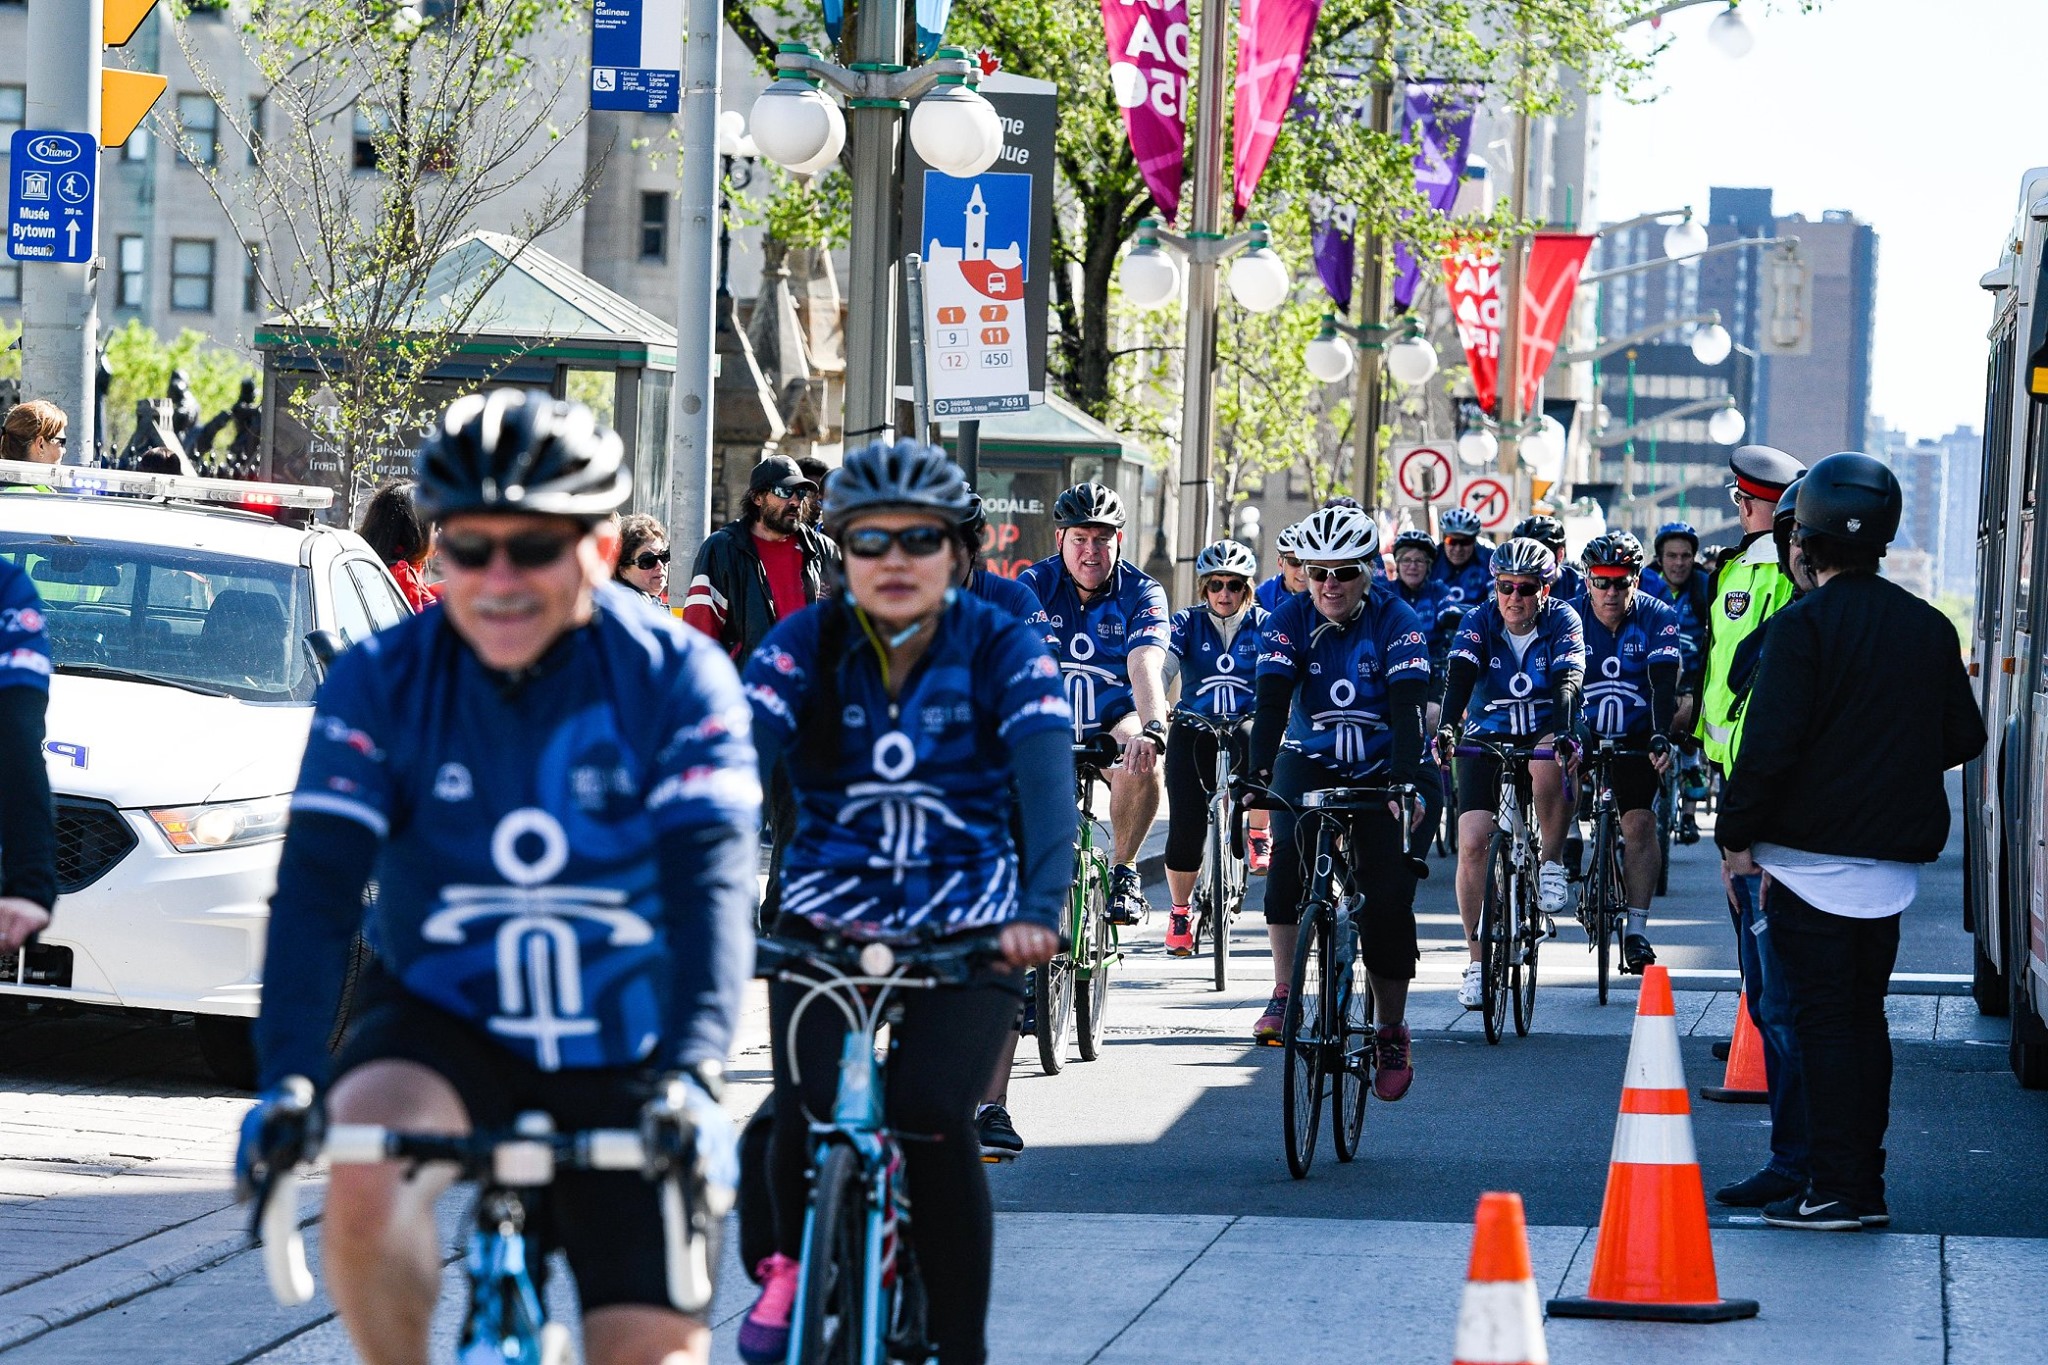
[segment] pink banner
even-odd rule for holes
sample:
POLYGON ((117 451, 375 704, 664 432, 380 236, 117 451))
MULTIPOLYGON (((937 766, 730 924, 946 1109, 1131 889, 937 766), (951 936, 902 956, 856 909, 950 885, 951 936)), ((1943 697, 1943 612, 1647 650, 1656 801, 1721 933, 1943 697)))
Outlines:
POLYGON ((1302 65, 1323 0, 1241 0, 1234 128, 1235 216, 1244 217, 1293 100, 1302 65))
POLYGON ((1500 286, 1500 259, 1489 244, 1468 239, 1454 244, 1452 254, 1445 260, 1445 279, 1453 320, 1466 355, 1477 400, 1482 410, 1495 411, 1501 335, 1500 286))
MULTIPOLYGON (((1537 233, 1531 241, 1523 284, 1520 317, 1519 387, 1522 413, 1529 413, 1542 379, 1551 365, 1570 314, 1583 264, 1593 238, 1565 233, 1537 233)), ((1500 259, 1491 246, 1477 241, 1458 242, 1445 263, 1445 278, 1454 321, 1467 358, 1480 408, 1497 413, 1498 373, 1501 344, 1500 259)))
POLYGON ((1123 112, 1130 143, 1155 204, 1169 223, 1179 208, 1184 157, 1185 121, 1191 66, 1191 31, 1186 0, 1101 0, 1113 92, 1123 112))

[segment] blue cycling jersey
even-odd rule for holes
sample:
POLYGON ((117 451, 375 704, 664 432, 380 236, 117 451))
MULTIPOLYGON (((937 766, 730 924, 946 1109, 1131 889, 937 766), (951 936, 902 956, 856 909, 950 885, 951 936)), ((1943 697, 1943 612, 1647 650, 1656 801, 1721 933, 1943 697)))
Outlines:
POLYGON ((1446 585, 1442 581, 1426 577, 1420 587, 1410 590, 1396 578, 1386 583, 1386 588, 1414 611, 1426 630, 1433 624, 1446 602, 1446 585))
POLYGON ((1072 714, 1073 735, 1081 741, 1111 727, 1134 709, 1127 659, 1130 650, 1147 645, 1166 647, 1170 636, 1166 594, 1157 582, 1127 562, 1118 560, 1103 590, 1086 605, 1057 553, 1026 568, 1017 580, 1030 589, 1045 611, 1044 638, 1061 668, 1072 714))
POLYGON ((1176 613, 1171 622, 1168 650, 1180 663, 1183 706, 1211 717, 1248 717, 1252 709, 1256 675, 1269 613, 1255 604, 1246 607, 1243 621, 1226 647, 1212 613, 1205 607, 1191 607, 1176 613))
POLYGON ((1299 753, 1347 778, 1366 779, 1383 773, 1393 756, 1388 696, 1391 685, 1411 680, 1427 684, 1430 668, 1423 626, 1412 609, 1382 586, 1367 592, 1352 619, 1341 623, 1324 618, 1305 594, 1292 600, 1268 623, 1257 675, 1283 677, 1297 684, 1281 748, 1299 753))
POLYGON ((1491 553, 1485 546, 1477 546, 1472 559, 1462 569, 1452 566, 1447 555, 1440 554, 1432 568, 1431 579, 1443 585, 1443 605, 1458 604, 1471 608, 1490 599, 1491 592, 1491 553))
POLYGON ((1560 562, 1557 577, 1551 586, 1551 595, 1554 599, 1569 603, 1575 602, 1586 595, 1585 576, 1576 565, 1560 562))
POLYGON ((1510 640, 1496 602, 1491 601, 1465 614, 1451 648, 1450 660, 1470 662, 1480 670, 1466 713, 1466 733, 1477 736, 1531 738, 1553 733, 1560 727, 1551 694, 1561 672, 1585 670, 1586 654, 1582 625, 1576 612, 1568 605, 1546 597, 1540 605, 1534 630, 1519 656, 1510 640))
POLYGON ((1646 595, 1672 608, 1678 616, 1682 672, 1688 676, 1703 670, 1708 641, 1708 625, 1702 610, 1707 594, 1695 592, 1695 586, 1700 583, 1698 572, 1683 587, 1674 588, 1654 569, 1645 569, 1639 578, 1638 595, 1646 595))
POLYGON ((1677 668, 1681 661, 1678 614, 1665 604, 1637 591, 1618 630, 1610 631, 1601 623, 1585 596, 1571 604, 1581 619, 1587 655, 1581 712, 1591 729, 1602 737, 1647 739, 1652 723, 1649 668, 1666 662, 1677 668))
POLYGON ((994 574, 985 568, 977 568, 971 572, 967 585, 968 592, 1019 619, 1032 624, 1043 624, 1043 611, 1037 599, 1030 590, 1016 580, 994 574))
MULTIPOLYGON (((657 839, 679 829, 758 828, 760 793, 747 708, 733 667, 714 642, 620 585, 606 583, 596 593, 594 619, 561 639, 515 689, 484 667, 435 607, 367 639, 337 660, 320 692, 292 809, 354 820, 381 839, 366 933, 381 963, 414 995, 477 1026, 542 1070, 638 1064, 689 1029, 691 1003, 673 999, 671 945, 687 951, 710 899, 658 883, 657 839)), ((292 936, 272 934, 272 960, 293 950, 292 936)), ((331 1019, 296 1022, 323 1035, 331 1019)), ((292 1004, 266 1000, 266 1013, 292 1004)))
POLYGON ((1269 613, 1277 612, 1286 601, 1299 594, 1289 592, 1286 587, 1284 573, 1277 573, 1257 586, 1254 595, 1256 604, 1269 613))
POLYGON ((962 931, 1026 916, 1051 924, 1057 905, 1019 905, 1017 851, 1012 832, 1012 746, 1036 733, 1068 731, 1071 717, 1057 666, 1031 628, 970 594, 955 593, 926 652, 893 700, 884 684, 878 657, 842 603, 818 603, 778 625, 749 659, 742 679, 767 751, 778 740, 788 753, 798 818, 783 861, 782 909, 823 926, 880 938, 962 931), (842 612, 844 649, 837 669, 841 741, 837 755, 794 744, 807 699, 818 684, 821 637, 829 612, 842 612))
POLYGON ((51 652, 43 604, 28 575, 10 560, 0 557, 0 687, 29 686, 47 692, 52 669, 51 652))

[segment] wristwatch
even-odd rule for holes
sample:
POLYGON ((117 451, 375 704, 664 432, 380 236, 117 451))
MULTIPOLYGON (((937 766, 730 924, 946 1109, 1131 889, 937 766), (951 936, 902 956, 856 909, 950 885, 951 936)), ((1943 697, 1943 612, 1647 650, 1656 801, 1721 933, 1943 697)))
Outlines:
POLYGON ((1154 744, 1162 754, 1165 750, 1167 742, 1166 737, 1166 727, 1162 722, 1155 720, 1145 724, 1142 728, 1140 733, 1154 744))

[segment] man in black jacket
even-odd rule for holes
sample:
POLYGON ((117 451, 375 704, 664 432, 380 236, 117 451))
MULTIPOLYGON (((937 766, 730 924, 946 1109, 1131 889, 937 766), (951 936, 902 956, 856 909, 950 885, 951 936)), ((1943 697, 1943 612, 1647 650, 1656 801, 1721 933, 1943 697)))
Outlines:
POLYGON ((1776 614, 1761 652, 1743 739, 1723 803, 1716 836, 1735 876, 1759 869, 1767 875, 1763 913, 1790 988, 1793 1023, 1804 1065, 1811 1144, 1809 1188, 1765 1207, 1765 1222, 1783 1227, 1850 1231, 1889 1223, 1883 1179, 1892 1061, 1883 1005, 1899 942, 1900 916, 1917 891, 1918 865, 1938 858, 1950 827, 1943 773, 1981 752, 1987 737, 1965 674, 1956 630, 1936 609, 1877 575, 1878 562, 1899 526, 1900 487, 1889 469, 1869 456, 1844 452, 1817 463, 1799 487, 1794 553, 1816 588, 1776 614))
POLYGON ((840 557, 837 545, 806 522, 806 510, 819 499, 819 485, 803 473, 797 461, 786 455, 770 455, 754 466, 741 517, 709 535, 698 551, 682 614, 685 621, 719 640, 740 665, 778 622, 830 592, 840 557))

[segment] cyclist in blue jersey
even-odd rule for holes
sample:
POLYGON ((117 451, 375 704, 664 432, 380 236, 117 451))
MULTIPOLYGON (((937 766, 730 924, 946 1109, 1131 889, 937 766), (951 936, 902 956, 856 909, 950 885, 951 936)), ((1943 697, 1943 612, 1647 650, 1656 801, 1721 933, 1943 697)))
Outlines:
POLYGON ((1452 507, 1439 517, 1440 553, 1432 569, 1432 577, 1444 585, 1444 605, 1460 605, 1468 610, 1485 602, 1491 591, 1490 561, 1491 551, 1478 542, 1482 527, 1477 515, 1461 507, 1452 507))
POLYGON ((42 603, 27 573, 12 560, 0 556, 0 789, 8 794, 0 803, 0 951, 16 951, 47 926, 57 893, 55 817, 43 748, 52 656, 42 603))
MULTIPOLYGON (((1465 736, 1536 747, 1555 742, 1558 762, 1532 765, 1532 788, 1543 857, 1539 870, 1539 910, 1550 915, 1564 910, 1570 894, 1564 867, 1556 856, 1563 848, 1571 808, 1564 795, 1564 773, 1573 756, 1569 734, 1576 722, 1586 657, 1582 623, 1573 608, 1548 596, 1557 563, 1548 548, 1531 539, 1511 539, 1492 555, 1493 599, 1466 613, 1451 649, 1439 741, 1446 753, 1456 745, 1461 721, 1465 736)), ((1468 1010, 1483 1004, 1481 948, 1477 938, 1489 842, 1497 826, 1498 762, 1490 757, 1459 758, 1454 765, 1460 816, 1457 897, 1471 957, 1458 995, 1468 1010)))
MULTIPOLYGON (((973 1104, 1014 1035, 1023 968, 1044 964, 1056 950, 1076 831, 1069 709, 1059 670, 1033 628, 954 586, 968 553, 962 534, 962 474, 941 450, 907 441, 869 447, 849 457, 827 486, 825 526, 842 547, 846 592, 787 619, 755 651, 744 672, 763 768, 786 756, 797 795, 797 824, 787 860, 777 937, 846 936, 901 943, 998 930, 1007 967, 972 985, 907 993, 901 1023, 892 1026, 886 1105, 891 1128, 916 1138, 903 1144, 920 1262, 929 1295, 929 1331, 944 1365, 983 1362, 993 1243, 991 1204, 971 1117, 973 1104)), ((776 1120, 770 1157, 777 1253, 761 1270, 762 1294, 741 1325, 740 1352, 750 1362, 784 1359, 802 1248, 811 1118, 831 1115, 848 1021, 840 1011, 818 1007, 803 1013, 791 1052, 790 1025, 805 986, 781 981, 770 988, 776 1120)))
MULTIPOLYGON (((1699 567, 1700 538, 1696 529, 1684 521, 1661 524, 1653 541, 1653 563, 1641 576, 1639 590, 1674 608, 1680 620, 1682 658, 1678 710, 1674 725, 1680 749, 1680 782, 1687 803, 1703 801, 1708 793, 1701 749, 1693 732, 1698 718, 1698 704, 1707 656, 1711 595, 1710 575, 1699 567)), ((1699 834, 1689 803, 1676 836, 1686 844, 1698 842, 1699 834)))
POLYGON ((1286 600, 1306 590, 1306 581, 1301 562, 1296 553, 1295 537, 1299 527, 1289 524, 1275 535, 1276 573, 1257 586, 1255 597, 1257 604, 1269 613, 1277 611, 1286 600))
POLYGON ((1162 755, 1166 746, 1164 664, 1170 631, 1166 594, 1156 581, 1119 556, 1127 512, 1117 492, 1092 481, 1065 490, 1055 502, 1056 552, 1019 575, 1046 611, 1045 639, 1060 664, 1072 714, 1072 737, 1078 741, 1108 732, 1122 744, 1122 759, 1108 772, 1114 865, 1109 919, 1121 926, 1139 923, 1147 911, 1135 862, 1156 817, 1163 793, 1162 755))
MULTIPOLYGON (((1275 992, 1254 1028, 1255 1041, 1271 1045, 1281 1038, 1305 880, 1296 840, 1297 810, 1305 793, 1334 786, 1410 782, 1423 789, 1434 779, 1426 765, 1423 711, 1429 692, 1429 667, 1422 623, 1389 589, 1372 585, 1369 566, 1378 555, 1379 533, 1372 517, 1356 508, 1324 508, 1301 523, 1298 543, 1311 582, 1309 593, 1290 602, 1269 622, 1259 666, 1252 764, 1254 782, 1269 789, 1274 804, 1274 855, 1265 904, 1275 975, 1275 992)), ((1399 1100, 1414 1079, 1405 1004, 1419 955, 1413 906, 1416 878, 1406 855, 1409 833, 1392 807, 1387 814, 1358 816, 1350 845, 1355 877, 1365 902, 1355 919, 1377 1019, 1375 1093, 1385 1101, 1399 1100)))
POLYGON ((1566 529, 1560 519, 1552 515, 1538 514, 1525 518, 1514 527, 1510 537, 1536 540, 1550 550, 1558 565, 1558 576, 1551 586, 1551 596, 1556 600, 1568 603, 1576 601, 1584 592, 1583 576, 1568 554, 1566 529))
MULTIPOLYGON (((1234 771, 1244 772, 1247 754, 1243 741, 1250 722, 1256 673, 1268 613, 1251 601, 1256 561, 1249 548, 1232 539, 1207 546, 1196 559, 1196 574, 1203 605, 1183 609, 1172 618, 1165 671, 1167 682, 1181 678, 1183 706, 1210 717, 1235 719, 1242 723, 1232 750, 1234 771)), ((1171 956, 1186 957, 1194 952, 1191 900, 1200 870, 1216 756, 1216 738, 1191 726, 1176 725, 1170 732, 1164 761, 1170 820, 1164 859, 1171 906, 1164 947, 1171 956)), ((1246 861, 1254 874, 1268 871, 1271 850, 1265 811, 1253 811, 1248 818, 1246 861)))
POLYGON ((1628 909, 1622 951, 1628 972, 1639 972, 1657 960, 1647 936, 1648 907, 1655 892, 1662 855, 1656 835, 1654 809, 1663 776, 1673 760, 1667 749, 1674 722, 1680 666, 1680 629, 1676 611, 1635 589, 1645 558, 1640 541, 1624 530, 1594 538, 1584 552, 1587 592, 1572 603, 1585 631, 1586 661, 1581 717, 1585 731, 1632 748, 1657 750, 1656 757, 1619 757, 1609 770, 1624 843, 1623 884, 1628 909))
MULTIPOLYGON (((760 793, 747 708, 733 666, 716 644, 610 580, 619 532, 607 519, 629 493, 621 442, 581 406, 504 390, 457 400, 419 451, 422 513, 440 522, 441 604, 368 639, 335 661, 319 694, 272 903, 256 1053, 264 1086, 298 1075, 321 1085, 328 1119, 439 1133, 508 1128, 520 1111, 545 1110, 562 1130, 635 1125, 653 1088, 677 1078, 708 1119, 748 975, 760 793), (374 954, 357 989, 353 1026, 331 1066, 327 1046, 359 927, 374 954)), ((330 1175, 324 1253, 333 1296, 362 1356, 375 1361, 425 1360, 443 1255, 432 1212, 452 1170, 389 1164, 338 1168, 330 1175)), ((550 1236, 567 1253, 582 1304, 586 1358, 594 1362, 708 1360, 709 1330, 669 1306, 658 1190, 635 1173, 581 1173, 558 1178, 543 1199, 550 1236)), ((244 1125, 243 1170, 255 1169, 279 1121, 267 1099, 244 1125)))
POLYGON ((962 515, 961 528, 968 549, 967 566, 960 584, 967 591, 1018 618, 1036 625, 1044 623, 1043 611, 1033 593, 1018 581, 991 572, 981 562, 981 547, 988 521, 982 499, 968 486, 963 486, 967 509, 962 515))
MULTIPOLYGON (((1391 555, 1395 572, 1389 586, 1395 595, 1417 613, 1430 644, 1434 698, 1441 691, 1444 660, 1448 652, 1448 635, 1444 635, 1439 645, 1437 623, 1444 610, 1446 585, 1431 575, 1440 551, 1426 530, 1412 529, 1398 533, 1394 539, 1391 555)), ((1433 733, 1436 726, 1437 702, 1431 700, 1427 722, 1429 731, 1433 733)))

